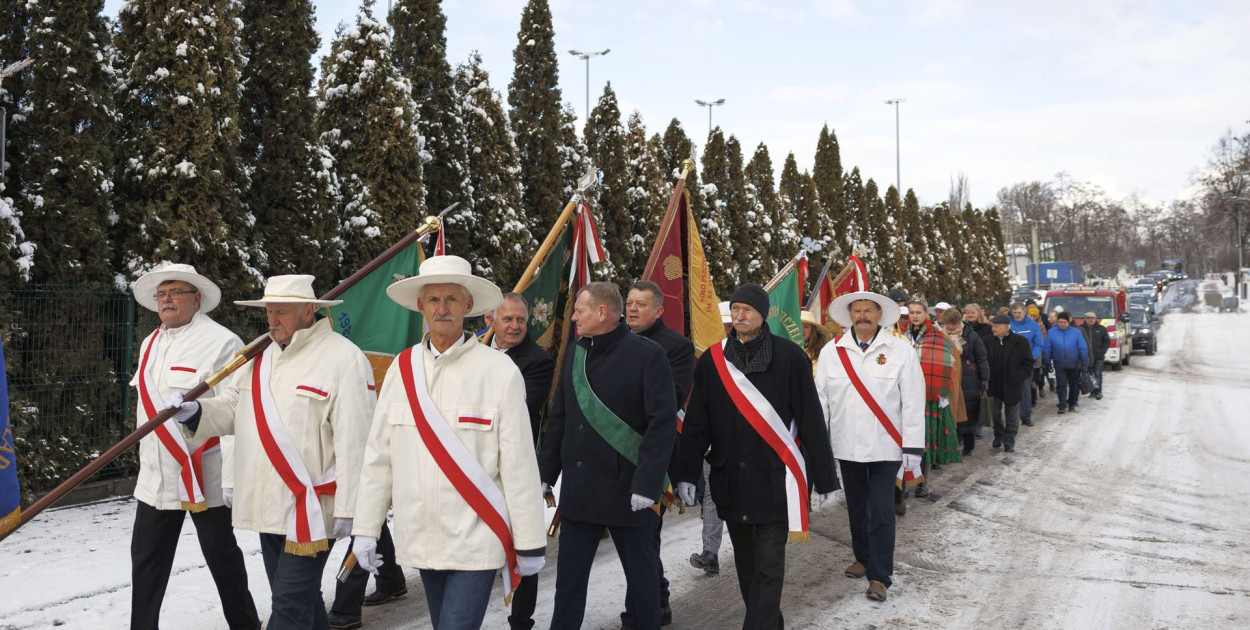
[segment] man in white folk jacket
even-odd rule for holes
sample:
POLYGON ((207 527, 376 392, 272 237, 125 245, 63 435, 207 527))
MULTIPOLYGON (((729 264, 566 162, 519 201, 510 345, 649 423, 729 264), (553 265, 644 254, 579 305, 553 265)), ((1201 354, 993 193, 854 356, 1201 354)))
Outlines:
MULTIPOLYGON (((244 560, 231 527, 230 438, 185 439, 176 423, 170 421, 140 441, 140 469, 134 493, 137 506, 131 545, 132 573, 131 630, 157 629, 159 625, 161 608, 186 513, 190 512, 204 558, 217 587, 227 625, 232 629, 258 629, 259 619, 248 585, 244 560)), ((162 324, 140 344, 140 363, 130 384, 137 389, 136 426, 141 425, 227 363, 242 346, 241 339, 206 315, 220 303, 220 288, 187 264, 168 264, 141 277, 133 285, 134 298, 142 306, 157 313, 162 324)), ((213 397, 212 389, 202 397, 213 397)))
POLYGON ((272 344, 232 376, 223 392, 213 399, 183 404, 176 417, 194 437, 235 434, 235 485, 233 515, 235 528, 259 532, 264 563, 272 594, 272 611, 266 628, 270 630, 329 628, 325 605, 320 592, 323 571, 334 539, 350 536, 365 440, 376 402, 371 369, 365 356, 355 345, 331 329, 329 320, 316 317, 316 309, 341 303, 316 299, 310 275, 287 275, 268 278, 263 298, 236 304, 266 308, 272 344))
POLYGON ((895 535, 894 489, 900 474, 908 483, 918 475, 925 444, 924 398, 925 384, 918 356, 908 341, 892 334, 889 329, 899 318, 898 306, 886 296, 864 291, 841 295, 830 304, 828 313, 847 332, 821 350, 815 381, 828 423, 834 456, 838 460, 846 500, 855 562, 844 571, 848 577, 868 579, 867 597, 885 602, 891 581, 895 535))
POLYGON ((456 256, 435 256, 422 263, 419 275, 392 284, 386 292, 397 304, 422 313, 430 329, 423 342, 400 353, 386 375, 366 447, 354 532, 354 551, 362 567, 374 571, 377 565, 376 540, 390 506, 398 565, 419 568, 433 625, 441 630, 477 629, 481 626, 496 573, 503 567, 505 595, 514 591, 521 576, 537 574, 545 562, 545 537, 540 483, 522 374, 507 356, 480 343, 463 329, 464 318, 483 314, 502 303, 501 291, 488 280, 473 276, 468 262, 456 256))

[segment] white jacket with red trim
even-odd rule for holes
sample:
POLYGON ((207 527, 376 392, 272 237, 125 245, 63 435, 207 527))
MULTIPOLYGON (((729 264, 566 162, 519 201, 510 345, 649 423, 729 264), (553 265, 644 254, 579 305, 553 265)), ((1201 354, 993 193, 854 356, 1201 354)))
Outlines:
MULTIPOLYGON (((391 505, 395 514, 391 523, 398 565, 439 570, 492 570, 504 566, 505 552, 497 537, 448 480, 420 437, 399 369, 400 359, 396 358, 386 374, 366 449, 354 534, 377 537, 391 505)), ((470 339, 451 347, 436 360, 425 342, 413 348, 423 361, 429 395, 455 434, 502 492, 510 517, 514 549, 528 555, 540 555, 546 544, 543 502, 522 374, 507 355, 470 339)))
MULTIPOLYGON (((331 531, 334 518, 353 518, 362 457, 376 398, 369 363, 358 347, 331 329, 329 320, 321 319, 308 328, 295 332, 285 350, 274 344, 270 388, 282 422, 312 479, 316 480, 333 465, 336 475, 336 493, 320 497, 327 532, 331 531)), ((259 438, 253 404, 252 379, 253 361, 236 371, 215 398, 202 402, 202 413, 195 437, 235 435, 233 522, 236 528, 285 536, 295 498, 272 465, 259 438)))
POLYGON ((860 462, 901 461, 904 448, 915 454, 922 454, 925 447, 925 421, 924 417, 925 383, 918 355, 909 342, 882 329, 866 350, 861 350, 849 329, 838 340, 825 346, 821 351, 815 381, 827 421, 835 459, 860 462), (900 419, 902 426, 898 428, 903 441, 902 450, 882 425, 854 386, 837 354, 837 347, 846 348, 850 360, 856 362, 859 375, 873 378, 885 400, 877 402, 884 408, 892 408, 900 419))
MULTIPOLYGON (((243 345, 239 337, 204 314, 196 313, 187 325, 171 329, 163 326, 145 339, 140 346, 140 363, 129 385, 135 388, 136 408, 136 427, 148 421, 138 389, 142 360, 157 332, 160 342, 149 358, 153 378, 160 396, 165 400, 176 392, 184 394, 221 368, 243 345)), ((139 446, 140 468, 134 492, 135 498, 158 509, 167 510, 182 509, 179 489, 181 466, 161 443, 154 432, 141 439, 139 446)), ((203 492, 207 507, 223 506, 222 487, 231 487, 231 438, 222 438, 220 450, 207 453, 202 458, 203 492)), ((206 441, 207 437, 186 440, 188 450, 192 453, 206 441)), ((199 399, 206 400, 214 396, 214 390, 210 390, 199 399)))

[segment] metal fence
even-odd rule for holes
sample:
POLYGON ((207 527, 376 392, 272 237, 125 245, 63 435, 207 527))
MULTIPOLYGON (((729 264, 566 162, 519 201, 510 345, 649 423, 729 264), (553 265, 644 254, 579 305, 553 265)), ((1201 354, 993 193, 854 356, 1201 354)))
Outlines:
MULTIPOLYGON (((129 382, 134 366, 136 311, 130 291, 49 285, 0 290, 0 328, 4 341, 12 424, 22 489, 28 496, 54 487, 134 428, 134 403, 129 382)), ((101 471, 102 476, 122 476, 137 471, 137 455, 134 448, 101 471)))

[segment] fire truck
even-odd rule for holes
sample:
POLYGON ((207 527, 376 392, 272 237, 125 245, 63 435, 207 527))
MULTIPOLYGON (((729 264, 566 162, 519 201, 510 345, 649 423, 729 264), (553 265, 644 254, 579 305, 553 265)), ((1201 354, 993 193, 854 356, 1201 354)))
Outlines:
POLYGON ((1071 286, 1048 291, 1044 303, 1044 313, 1048 314, 1057 310, 1071 314, 1074 325, 1081 325, 1085 320, 1085 313, 1094 312, 1099 322, 1106 327, 1110 337, 1110 346, 1106 354, 1104 366, 1113 370, 1129 365, 1132 340, 1130 325, 1131 318, 1128 308, 1126 291, 1122 289, 1080 286, 1071 286))

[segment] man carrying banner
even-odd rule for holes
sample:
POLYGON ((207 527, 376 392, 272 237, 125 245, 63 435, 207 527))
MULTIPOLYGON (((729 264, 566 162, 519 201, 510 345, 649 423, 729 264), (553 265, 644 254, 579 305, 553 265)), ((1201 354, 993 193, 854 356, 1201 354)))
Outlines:
MULTIPOLYGON (((232 482, 229 466, 230 438, 185 439, 176 423, 167 423, 139 441, 140 468, 134 493, 137 507, 131 545, 132 572, 131 629, 156 628, 185 516, 190 512, 205 560, 216 585, 229 628, 258 628, 260 623, 253 599, 248 589, 246 568, 231 525, 232 482)), ((132 289, 138 304, 157 313, 162 324, 140 344, 140 364, 130 385, 137 388, 136 426, 142 425, 166 406, 176 393, 179 398, 229 361, 242 346, 241 339, 206 315, 219 305, 221 294, 218 287, 188 264, 168 264, 137 279, 132 289)), ((202 397, 212 398, 212 389, 202 397)))
POLYGON ((332 541, 350 535, 365 439, 376 400, 371 369, 365 356, 356 346, 331 329, 329 320, 315 316, 317 310, 340 302, 316 299, 310 275, 285 275, 268 278, 263 298, 235 303, 266 309, 272 342, 248 366, 235 372, 226 388, 214 398, 183 404, 175 417, 194 438, 235 434, 233 527, 259 532, 263 559, 272 594, 272 611, 267 626, 269 630, 328 628, 327 612, 319 590, 332 541))
POLYGON ((400 353, 387 372, 367 442, 358 501, 354 553, 365 570, 377 568, 376 539, 392 505, 397 564, 419 568, 433 627, 443 629, 475 629, 481 627, 496 574, 503 568, 505 601, 509 601, 522 576, 536 574, 546 561, 542 503, 522 374, 509 358, 481 344, 464 330, 464 318, 478 316, 501 305, 501 292, 492 282, 473 275, 468 261, 456 256, 437 256, 422 262, 419 275, 391 284, 386 294, 403 307, 421 311, 430 329, 423 342, 400 353))
POLYGON ((747 608, 743 629, 779 629, 784 626, 780 606, 785 570, 785 542, 808 540, 809 488, 815 488, 823 505, 838 487, 833 459, 809 360, 799 346, 771 332, 765 320, 770 305, 766 291, 757 284, 744 284, 730 297, 734 331, 727 340, 710 348, 698 360, 681 440, 679 494, 689 506, 695 503, 695 486, 705 456, 711 467, 710 486, 720 518, 726 522, 732 542, 741 594, 747 608))
POLYGON ((662 347, 631 332, 622 320, 623 302, 618 288, 609 282, 590 282, 577 292, 573 317, 579 337, 565 362, 548 422, 548 430, 539 460, 544 486, 552 486, 563 471, 558 508, 562 516, 552 630, 572 630, 582 627, 590 570, 604 528, 610 532, 623 567, 627 584, 626 598, 635 630, 658 630, 660 623, 659 549, 656 531, 659 525, 659 502, 668 482, 666 473, 675 443, 677 406, 672 373, 662 347))
MULTIPOLYGON (((528 305, 523 295, 516 293, 505 293, 499 306, 484 317, 493 332, 492 346, 504 352, 520 371, 524 380, 526 401, 535 448, 539 445, 542 410, 546 403, 554 376, 554 360, 528 336, 528 305)), ((533 614, 536 608, 537 592, 537 574, 523 576, 514 594, 508 619, 511 630, 529 630, 534 627, 533 614)))
MULTIPOLYGON (((690 390, 695 360, 693 343, 690 339, 667 327, 662 317, 664 313, 664 296, 659 286, 653 282, 644 280, 634 283, 629 292, 625 304, 627 325, 634 333, 654 341, 664 349, 673 375, 676 400, 680 409, 684 408, 690 390)), ((661 561, 659 580, 661 591, 661 627, 671 624, 672 613, 670 603, 669 585, 661 561)), ((675 474, 679 445, 675 443, 669 469, 670 478, 675 474)), ((632 627, 632 615, 628 609, 621 615, 624 627, 632 627)), ((656 535, 658 547, 663 519, 657 525, 656 535)), ((678 442, 680 435, 680 427, 678 427, 678 442)))
POLYGON ((816 374, 817 388, 828 424, 834 452, 839 463, 846 500, 855 562, 844 571, 848 577, 869 579, 868 598, 885 602, 891 581, 895 535, 894 491, 898 478, 907 483, 916 480, 925 446, 925 382, 918 356, 908 341, 884 330, 899 319, 898 306, 889 298, 872 292, 862 291, 839 296, 829 307, 829 314, 848 331, 823 349, 816 374))

